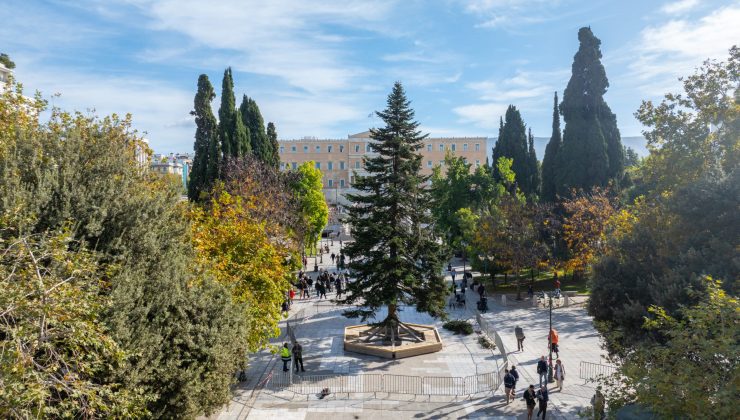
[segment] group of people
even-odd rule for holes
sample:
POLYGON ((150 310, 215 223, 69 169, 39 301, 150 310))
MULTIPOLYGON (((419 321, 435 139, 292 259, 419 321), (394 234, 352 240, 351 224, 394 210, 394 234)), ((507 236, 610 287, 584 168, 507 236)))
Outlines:
POLYGON ((293 345, 292 349, 289 349, 288 343, 284 343, 280 351, 280 356, 283 363, 283 372, 288 372, 291 360, 293 360, 296 373, 297 371, 306 372, 303 364, 302 353, 303 350, 301 345, 296 341, 293 345))

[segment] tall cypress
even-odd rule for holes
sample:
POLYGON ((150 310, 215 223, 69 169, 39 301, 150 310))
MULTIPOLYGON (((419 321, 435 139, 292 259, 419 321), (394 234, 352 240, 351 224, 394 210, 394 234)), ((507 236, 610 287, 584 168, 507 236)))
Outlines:
POLYGON ((272 146, 269 141, 266 132, 263 118, 256 102, 251 98, 244 94, 239 110, 242 120, 249 131, 250 137, 250 142, 252 153, 260 160, 270 164, 273 157, 272 146))
MULTIPOLYGON (((531 179, 527 135, 525 126, 520 114, 515 106, 509 105, 506 112, 503 124, 500 128, 500 133, 493 150, 493 155, 494 167, 500 157, 505 157, 513 159, 512 168, 516 176, 516 182, 519 188, 527 195, 536 193, 536 189, 531 184, 531 179)), ((494 176, 499 179, 498 173, 494 176)))
POLYGON ((194 110, 190 112, 195 118, 196 128, 194 149, 195 153, 192 168, 190 172, 188 188, 188 196, 190 200, 198 200, 202 192, 206 191, 217 176, 218 166, 221 152, 218 146, 217 123, 211 108, 211 103, 215 97, 215 92, 206 74, 200 74, 198 81, 198 89, 194 101, 194 110))
POLYGON ((266 133, 268 140, 271 145, 272 154, 271 158, 268 163, 275 167, 278 167, 280 162, 279 149, 279 144, 277 138, 277 134, 275 126, 272 122, 269 122, 267 126, 267 133, 266 133))
POLYGON ((565 90, 560 108, 565 124, 562 147, 559 152, 556 179, 556 193, 562 196, 568 195, 572 188, 588 190, 596 186, 605 186, 611 178, 621 174, 623 162, 619 133, 616 127, 616 119, 602 98, 609 86, 604 67, 601 62, 600 40, 594 36, 590 28, 584 27, 579 30, 578 37, 580 45, 572 66, 572 75, 565 90), (610 153, 614 158, 614 162, 610 162, 610 153), (619 151, 613 150, 618 146, 619 151))
POLYGON ((365 159, 367 176, 356 176, 354 187, 359 191, 346 197, 354 204, 349 207, 349 223, 356 240, 344 247, 344 252, 351 258, 350 269, 355 273, 356 281, 349 283, 346 297, 339 302, 358 305, 359 309, 346 311, 345 316, 367 318, 373 316, 383 305, 388 307, 387 318, 375 325, 368 339, 374 338, 397 342, 402 339, 416 340, 414 330, 399 320, 399 306, 415 304, 417 311, 440 317, 444 312, 444 299, 447 292, 441 273, 443 253, 431 230, 425 227, 433 222, 427 210, 431 204, 431 192, 424 186, 430 177, 421 175, 422 159, 420 152, 426 135, 421 135, 410 104, 400 83, 396 82, 388 98, 386 109, 375 114, 385 123, 384 127, 370 130, 371 148, 377 155, 365 159))
POLYGON ((238 156, 238 147, 234 143, 233 134, 235 130, 235 103, 233 78, 231 69, 229 66, 224 72, 222 83, 221 104, 218 112, 219 118, 218 131, 224 157, 238 156))
POLYGON ((560 115, 558 109, 558 97, 556 91, 554 97, 552 128, 551 137, 546 147, 544 157, 542 163, 542 181, 541 194, 543 201, 552 202, 556 199, 556 174, 558 162, 558 154, 562 144, 560 125, 560 115))
POLYGON ((540 169, 539 164, 534 146, 534 137, 530 127, 528 135, 528 164, 529 186, 532 194, 539 197, 540 189, 540 169))

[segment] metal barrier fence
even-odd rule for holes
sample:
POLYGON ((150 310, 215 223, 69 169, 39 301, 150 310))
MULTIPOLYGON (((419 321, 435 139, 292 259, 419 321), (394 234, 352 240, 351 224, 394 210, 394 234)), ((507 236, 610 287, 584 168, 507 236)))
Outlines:
POLYGON ((290 372, 274 371, 267 378, 265 388, 274 391, 288 391, 302 395, 321 394, 323 389, 327 389, 334 394, 375 393, 438 396, 472 396, 477 394, 494 392, 499 388, 502 382, 503 369, 499 372, 493 372, 463 377, 427 377, 387 374, 333 375, 291 375, 290 372))
POLYGON ((609 376, 613 375, 617 372, 617 368, 614 366, 595 363, 581 361, 579 368, 579 378, 584 379, 585 383, 598 380, 600 378, 609 376))
POLYGON ((478 312, 476 315, 476 320, 480 327, 481 327, 481 331, 494 340, 495 345, 503 359, 505 364, 508 363, 507 351, 500 336, 490 323, 478 312))

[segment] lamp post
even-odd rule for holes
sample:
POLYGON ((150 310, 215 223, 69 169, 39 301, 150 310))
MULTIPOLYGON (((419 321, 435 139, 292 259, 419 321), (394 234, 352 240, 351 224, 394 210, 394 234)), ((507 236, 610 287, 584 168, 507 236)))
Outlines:
POLYGON ((549 353, 548 376, 548 383, 553 383, 554 381, 553 373, 552 354, 552 333, 551 335, 552 327, 552 294, 548 294, 549 298, 549 324, 548 337, 549 353))

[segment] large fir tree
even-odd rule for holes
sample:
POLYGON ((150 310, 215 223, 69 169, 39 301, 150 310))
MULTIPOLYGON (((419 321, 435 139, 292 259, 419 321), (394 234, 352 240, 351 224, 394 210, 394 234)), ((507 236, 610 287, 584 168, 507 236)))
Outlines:
POLYGON ((218 146, 217 123, 210 104, 216 95, 207 75, 201 74, 198 80, 198 89, 194 101, 194 110, 190 113, 195 117, 196 128, 193 165, 189 175, 188 196, 190 200, 198 200, 201 193, 208 189, 217 175, 218 163, 220 156, 220 151, 218 146))
POLYGON ((260 160, 270 164, 273 157, 272 146, 267 136, 265 129, 264 121, 258 106, 254 100, 246 95, 244 95, 239 110, 242 120, 249 131, 251 149, 253 154, 260 160))
MULTIPOLYGON (((515 106, 509 105, 505 115, 505 119, 500 128, 499 135, 493 150, 493 161, 497 162, 500 157, 505 157, 513 159, 512 169, 515 173, 517 186, 527 195, 536 193, 536 188, 531 185, 530 161, 528 147, 526 128, 519 112, 515 106)), ((500 174, 494 172, 494 176, 500 180, 500 174)))
POLYGON ((378 155, 365 159, 367 176, 357 176, 354 185, 358 192, 347 197, 353 204, 349 209, 349 222, 356 240, 344 248, 351 260, 350 267, 358 279, 348 285, 348 293, 341 303, 358 305, 358 309, 346 311, 345 316, 366 318, 373 317, 381 307, 388 306, 387 317, 372 329, 369 339, 380 339, 386 342, 399 343, 401 339, 418 340, 418 333, 399 320, 399 306, 406 304, 415 304, 417 310, 435 316, 443 316, 446 289, 441 273, 443 251, 428 227, 432 219, 427 211, 431 202, 430 192, 425 187, 428 177, 421 175, 421 149, 426 136, 417 131, 418 123, 413 120, 414 113, 400 83, 396 82, 388 98, 386 110, 375 114, 385 122, 385 127, 370 130, 371 148, 378 155))
POLYGON ((560 110, 566 125, 564 130, 562 147, 559 153, 556 177, 556 192, 560 195, 567 195, 572 188, 588 190, 595 186, 605 186, 611 179, 620 175, 622 171, 623 159, 619 133, 616 127, 616 118, 605 103, 603 97, 609 85, 604 68, 601 62, 600 40, 594 36, 590 28, 585 27, 580 29, 578 35, 580 46, 574 57, 571 78, 565 90, 560 110), (613 157, 614 163, 609 158, 613 157))
POLYGON ((269 122, 267 126, 267 137, 269 142, 271 146, 272 155, 268 162, 270 164, 275 167, 278 167, 280 162, 279 149, 279 144, 277 138, 277 134, 276 129, 274 123, 269 122))
POLYGON ((558 162, 558 155, 562 142, 560 126, 560 117, 558 109, 558 101, 557 92, 554 93, 554 99, 552 129, 552 135, 546 147, 544 157, 542 163, 542 179, 541 196, 544 201, 553 202, 556 197, 556 173, 558 162))

